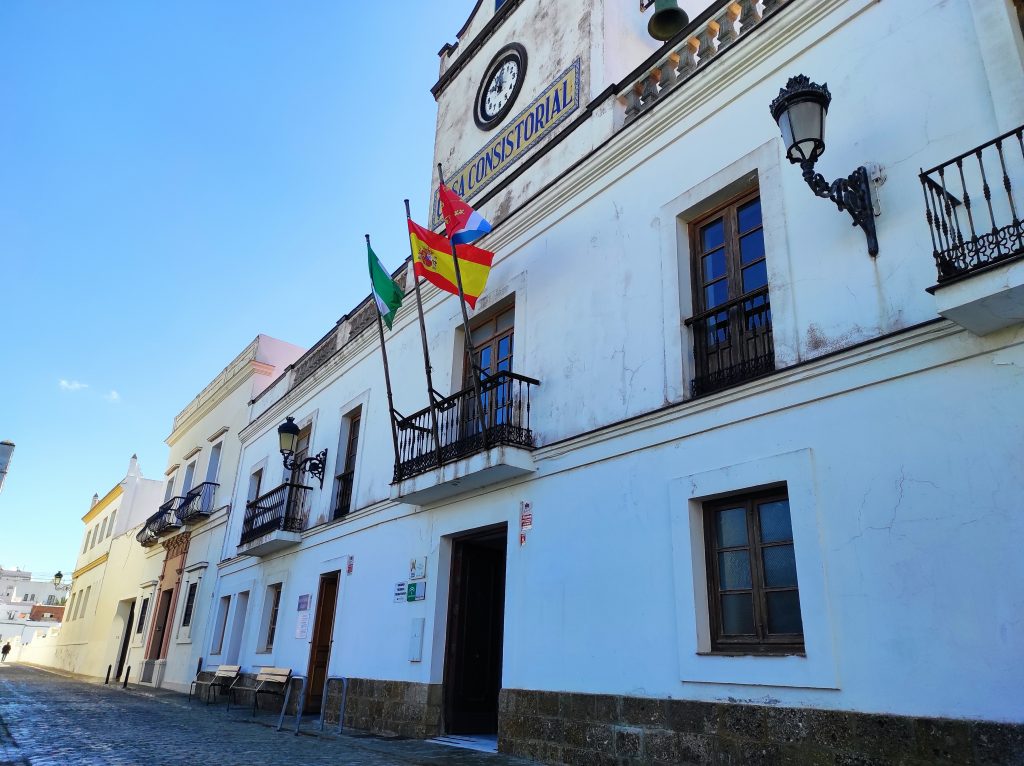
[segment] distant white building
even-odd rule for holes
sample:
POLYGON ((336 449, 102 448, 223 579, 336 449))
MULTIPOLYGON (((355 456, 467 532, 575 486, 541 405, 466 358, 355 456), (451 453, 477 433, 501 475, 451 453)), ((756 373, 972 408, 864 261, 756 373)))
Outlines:
POLYGON ((53 574, 49 577, 37 576, 33 577, 31 572, 15 569, 11 570, 0 567, 0 614, 4 613, 6 605, 17 605, 27 612, 32 604, 59 605, 66 600, 70 591, 70 575, 65 578, 62 574, 60 583, 55 583, 53 574))

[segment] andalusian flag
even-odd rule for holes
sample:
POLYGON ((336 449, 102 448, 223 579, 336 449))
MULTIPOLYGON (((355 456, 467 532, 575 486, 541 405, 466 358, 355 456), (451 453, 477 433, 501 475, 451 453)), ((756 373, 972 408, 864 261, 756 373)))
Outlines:
POLYGON ((390 330, 397 310, 401 306, 404 293, 385 269, 367 241, 369 269, 374 300, 384 321, 390 330))
MULTIPOLYGON (((416 277, 422 277, 442 290, 458 295, 458 290, 452 253, 452 244, 447 238, 417 225, 410 218, 408 222, 416 277)), ((475 308, 476 301, 484 289, 493 259, 493 253, 470 245, 461 245, 457 250, 465 300, 470 308, 475 308)))
POLYGON ((457 245, 470 243, 480 238, 492 230, 490 223, 461 199, 454 192, 442 183, 439 188, 439 195, 443 218, 446 225, 446 232, 449 239, 457 245))

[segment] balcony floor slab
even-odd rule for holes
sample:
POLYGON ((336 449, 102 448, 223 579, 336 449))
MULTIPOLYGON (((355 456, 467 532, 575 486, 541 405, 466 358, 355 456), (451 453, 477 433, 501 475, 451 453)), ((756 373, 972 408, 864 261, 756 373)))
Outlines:
POLYGON ((950 282, 930 289, 935 296, 937 313, 979 336, 1019 323, 1024 323, 1024 256, 1014 260, 998 263, 950 282))
POLYGON ((301 540, 301 533, 280 530, 276 530, 237 547, 238 554, 257 557, 266 556, 286 548, 298 545, 301 540))
POLYGON ((390 496, 392 500, 415 505, 427 505, 443 501, 471 491, 534 472, 536 468, 531 451, 523 448, 507 446, 499 446, 486 451, 391 485, 390 496))

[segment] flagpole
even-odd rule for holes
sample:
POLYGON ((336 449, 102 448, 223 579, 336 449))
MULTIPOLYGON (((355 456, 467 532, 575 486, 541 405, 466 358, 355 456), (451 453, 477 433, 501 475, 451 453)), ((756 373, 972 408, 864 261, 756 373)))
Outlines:
MULTIPOLYGON (((468 363, 472 369, 473 386, 478 404, 480 421, 482 426, 483 449, 488 449, 487 427, 480 383, 480 371, 474 360, 469 320, 466 305, 456 244, 451 241, 451 247, 457 286, 459 293, 459 301, 464 323, 464 333, 465 347, 468 363)), ((438 163, 438 170, 439 186, 444 184, 442 165, 438 163)))
MULTIPOLYGON (((388 359, 386 351, 382 317, 377 306, 376 314, 383 365, 389 411, 395 458, 395 475, 398 475, 400 463, 400 455, 391 381, 388 359)), ((370 245, 370 235, 366 233, 365 238, 367 246, 372 249, 370 245)), ((371 282, 371 292, 373 287, 371 282)))
MULTIPOLYGON (((415 272, 415 253, 412 253, 412 261, 414 289, 420 329, 426 377, 430 407, 431 422, 435 444, 436 457, 438 467, 442 466, 442 460, 440 432, 435 404, 435 397, 436 393, 432 380, 432 367, 430 361, 424 314, 418 277, 415 272)), ((404 203, 408 223, 411 219, 409 200, 405 198, 404 203)))

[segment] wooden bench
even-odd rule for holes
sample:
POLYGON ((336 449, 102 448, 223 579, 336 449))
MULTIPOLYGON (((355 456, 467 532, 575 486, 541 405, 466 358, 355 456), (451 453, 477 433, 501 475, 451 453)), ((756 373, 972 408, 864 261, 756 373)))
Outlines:
POLYGON ((201 687, 206 687, 205 700, 209 705, 211 693, 221 694, 228 691, 239 677, 242 667, 238 665, 219 665, 208 680, 202 678, 204 672, 208 675, 209 671, 199 671, 190 686, 188 700, 190 704, 192 693, 198 693, 201 687))
POLYGON ((282 667, 261 667, 259 671, 251 685, 245 685, 243 677, 239 675, 228 690, 231 694, 231 700, 228 707, 233 702, 235 693, 239 691, 253 692, 252 715, 255 717, 259 694, 267 694, 284 697, 292 676, 292 669, 282 667))

